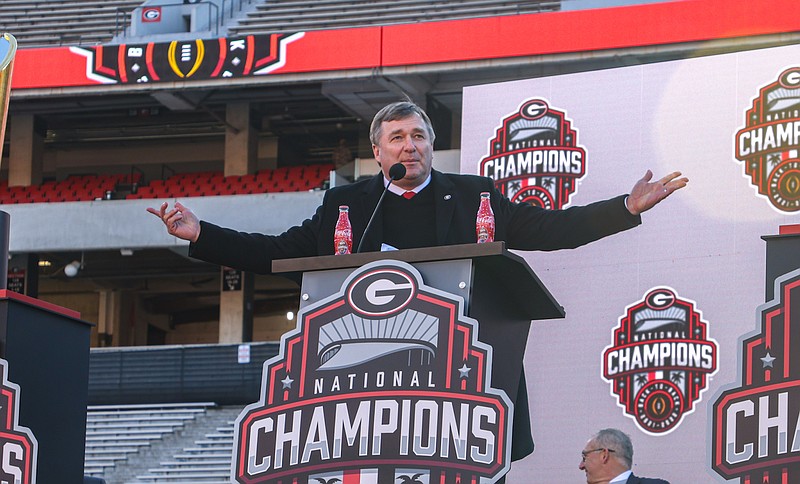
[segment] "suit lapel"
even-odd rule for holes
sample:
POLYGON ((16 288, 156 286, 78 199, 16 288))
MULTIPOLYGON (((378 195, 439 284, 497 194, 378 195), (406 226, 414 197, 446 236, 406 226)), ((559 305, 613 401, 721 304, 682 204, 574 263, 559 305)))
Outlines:
POLYGON ((436 238, 438 246, 447 244, 449 231, 457 202, 457 197, 455 192, 453 183, 439 172, 432 170, 432 176, 431 183, 434 189, 434 197, 436 224, 436 238))

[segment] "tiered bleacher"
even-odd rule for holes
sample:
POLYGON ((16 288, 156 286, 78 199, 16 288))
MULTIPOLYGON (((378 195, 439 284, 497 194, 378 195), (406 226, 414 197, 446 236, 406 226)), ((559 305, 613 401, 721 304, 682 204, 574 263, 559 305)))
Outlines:
POLYGON ((193 404, 133 405, 89 406, 87 416, 86 447, 84 469, 85 475, 101 477, 110 474, 113 468, 123 462, 142 454, 147 448, 182 429, 190 422, 201 417, 214 405, 210 403, 193 404))
POLYGON ((205 483, 230 483, 230 469, 233 446, 234 421, 243 408, 239 406, 220 407, 212 403, 183 403, 178 404, 120 405, 92 406, 88 408, 87 424, 86 454, 84 468, 85 475, 104 479, 108 483, 140 484, 145 483, 196 484, 205 483))
POLYGON ((116 31, 126 24, 130 12, 140 5, 144 0, 1 0, 0 5, 0 18, 3 24, 2 31, 13 33, 21 48, 51 45, 90 45, 106 43, 111 41, 116 31))
POLYGON ((148 468, 146 473, 137 475, 134 481, 127 484, 152 483, 190 484, 211 483, 225 484, 230 482, 230 471, 233 451, 235 419, 241 411, 241 407, 234 407, 221 410, 216 427, 208 427, 211 431, 204 434, 201 438, 194 440, 190 446, 182 448, 179 452, 172 454, 159 461, 158 467, 148 468))
POLYGON ((289 32, 356 27, 371 25, 385 25, 521 14, 560 10, 561 2, 544 0, 512 1, 490 0, 452 0, 445 2, 432 2, 424 0, 348 1, 342 0, 272 0, 258 3, 247 15, 227 27, 230 36, 262 33, 289 32))
MULTIPOLYGON (((230 36, 279 32, 288 32, 421 22, 520 14, 559 10, 561 2, 549 0, 531 0, 514 2, 497 0, 453 0, 445 2, 428 2, 424 0, 380 0, 374 1, 318 0, 260 0, 243 16, 237 11, 228 12, 232 7, 224 4, 220 20, 230 36)), ((0 5, 0 17, 3 21, 3 31, 12 32, 17 39, 21 48, 60 45, 90 45, 110 43, 116 35, 124 33, 131 20, 131 12, 142 5, 143 0, 1 0, 0 5)))
POLYGON ((247 194, 304 191, 320 188, 329 177, 333 164, 282 167, 272 170, 262 170, 254 174, 238 176, 225 176, 220 172, 185 173, 173 175, 163 180, 155 180, 144 186, 139 186, 135 193, 127 194, 127 199, 156 198, 166 198, 247 194))
POLYGON ((53 202, 82 201, 108 198, 122 184, 129 184, 136 183, 139 179, 139 175, 110 174, 106 175, 72 175, 61 181, 46 181, 39 185, 25 186, 15 186, 9 187, 7 180, 0 181, 0 204, 36 203, 53 202))

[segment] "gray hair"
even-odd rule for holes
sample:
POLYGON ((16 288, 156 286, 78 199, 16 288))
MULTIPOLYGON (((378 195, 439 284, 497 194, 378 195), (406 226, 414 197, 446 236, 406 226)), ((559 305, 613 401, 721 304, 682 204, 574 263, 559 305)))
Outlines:
POLYGON ((633 446, 629 436, 620 430, 613 428, 601 429, 593 436, 592 441, 601 448, 613 450, 615 455, 619 459, 630 469, 633 463, 633 446))
POLYGON ((381 109, 374 117, 371 123, 369 137, 372 144, 377 146, 381 135, 382 123, 384 122, 405 119, 416 114, 424 121, 428 132, 431 144, 435 139, 435 133, 431 122, 428 116, 422 108, 411 102, 407 101, 402 101, 389 104, 381 109))

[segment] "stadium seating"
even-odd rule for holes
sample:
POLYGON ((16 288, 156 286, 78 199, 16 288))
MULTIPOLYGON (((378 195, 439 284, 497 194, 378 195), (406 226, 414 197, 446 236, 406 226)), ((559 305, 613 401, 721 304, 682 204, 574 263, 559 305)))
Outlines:
POLYGON ((144 449, 185 427, 190 422, 204 415, 214 404, 210 403, 184 404, 92 406, 88 407, 84 474, 91 476, 108 476, 111 468, 133 456, 142 453, 144 449))
POLYGON ((230 195, 281 192, 302 191, 320 188, 332 169, 333 165, 326 164, 322 165, 308 165, 278 168, 274 170, 263 170, 254 174, 238 176, 225 176, 220 172, 204 172, 176 174, 163 180, 155 180, 146 185, 138 187, 137 191, 126 196, 127 199, 188 197, 205 196, 230 195))
POLYGON ((559 10, 561 1, 533 0, 517 2, 494 0, 453 0, 446 2, 430 2, 423 0, 347 1, 341 0, 281 0, 259 3, 243 18, 229 25, 228 30, 230 35, 301 31, 355 27, 370 25, 384 25, 483 17, 490 16, 511 15, 559 10))
POLYGON ((3 0, 0 4, 0 17, 3 21, 3 31, 11 32, 16 38, 21 48, 51 45, 92 45, 111 41, 116 30, 127 24, 130 12, 141 4, 144 0, 3 0))
POLYGON ((230 471, 233 449, 235 419, 241 411, 241 407, 229 407, 218 410, 217 418, 204 427, 208 431, 199 438, 192 441, 190 446, 181 448, 179 452, 170 455, 164 459, 160 459, 158 467, 149 467, 145 473, 136 475, 136 482, 145 483, 190 483, 194 484, 207 483, 230 483, 230 471))
POLYGON ((15 186, 9 187, 7 180, 0 180, 0 204, 38 203, 74 201, 88 201, 109 198, 119 185, 137 183, 141 178, 139 174, 128 175, 122 174, 106 174, 104 175, 93 175, 71 176, 61 181, 46 181, 39 185, 25 186, 15 186))
MULTIPOLYGON (((256 0, 245 16, 232 12, 223 20, 229 36, 277 32, 314 30, 457 19, 519 14, 558 10, 561 2, 549 0, 532 0, 517 2, 494 0, 453 0, 446 2, 427 2, 423 0, 389 0, 367 1, 323 0, 256 0)), ((14 34, 21 48, 60 45, 90 45, 108 43, 129 24, 131 12, 142 4, 144 0, 3 0, 0 4, 0 16, 3 20, 3 30, 14 34)))
POLYGON ((153 180, 146 184, 142 182, 140 173, 129 174, 71 176, 60 182, 47 181, 39 185, 9 187, 7 180, 0 180, 0 204, 41 203, 76 201, 89 201, 120 198, 133 199, 167 198, 248 194, 278 192, 303 191, 321 188, 334 166, 327 164, 265 170, 249 175, 225 177, 221 172, 196 172, 175 174, 163 180, 153 180), (120 186, 130 187, 136 185, 136 189, 119 197, 120 186))

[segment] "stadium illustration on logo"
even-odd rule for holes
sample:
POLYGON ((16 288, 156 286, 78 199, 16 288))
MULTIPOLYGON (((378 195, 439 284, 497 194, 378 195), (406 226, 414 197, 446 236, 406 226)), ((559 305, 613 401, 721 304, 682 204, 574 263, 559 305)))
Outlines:
POLYGON ((794 305, 800 298, 800 270, 796 270, 776 280, 773 300, 759 307, 760 320, 756 332, 741 337, 738 364, 738 382, 721 390, 713 403, 711 450, 713 470, 727 480, 739 478, 741 482, 764 483, 800 483, 800 313, 794 305))
POLYGON ((800 67, 793 67, 783 71, 776 81, 761 88, 758 96, 753 101, 752 107, 747 111, 745 127, 738 131, 735 138, 735 157, 744 164, 744 175, 757 190, 758 194, 768 199, 775 210, 781 213, 800 211, 800 106, 800 67))
POLYGON ((524 202, 549 209, 559 209, 566 206, 577 187, 577 182, 586 174, 586 152, 577 142, 577 133, 563 111, 552 109, 544 99, 531 99, 522 103, 519 110, 504 118, 494 137, 489 143, 489 155, 480 161, 480 174, 492 178, 497 188, 514 202, 524 202))
POLYGON ((304 483, 356 482, 365 484, 389 482, 423 484, 459 482, 489 484, 495 482, 510 469, 510 425, 514 408, 505 392, 491 387, 492 347, 477 341, 477 322, 465 316, 462 298, 424 285, 417 269, 400 261, 377 261, 359 268, 344 281, 339 292, 300 311, 297 328, 282 338, 280 354, 265 363, 260 401, 245 408, 237 420, 232 474, 237 483, 304 483))
POLYGON ((19 386, 7 380, 8 364, 6 360, 0 359, 0 366, 3 378, 0 390, 0 432, 0 448, 2 452, 2 460, 0 467, 0 474, 3 482, 10 482, 16 484, 35 484, 37 467, 38 443, 30 429, 20 426, 18 421, 20 390, 19 386))
POLYGON ((70 52, 86 57, 86 74, 89 79, 105 84, 145 83, 242 77, 264 75, 284 66, 286 61, 286 45, 303 37, 304 32, 288 34, 249 35, 243 38, 221 38, 211 41, 201 39, 158 43, 109 45, 101 45, 90 47, 71 47, 70 52))
POLYGON ((674 290, 668 287, 656 287, 647 292, 643 300, 628 307, 614 332, 612 344, 605 348, 603 355, 603 377, 611 386, 611 395, 617 397, 618 403, 643 432, 653 435, 664 435, 676 429, 686 414, 691 413, 706 387, 708 378, 717 371, 718 344, 708 336, 708 329, 693 301, 679 298, 674 290))

